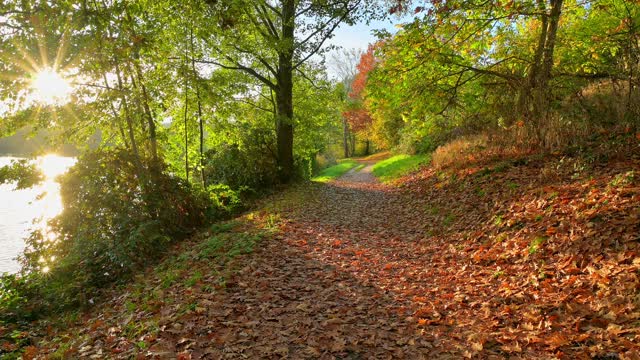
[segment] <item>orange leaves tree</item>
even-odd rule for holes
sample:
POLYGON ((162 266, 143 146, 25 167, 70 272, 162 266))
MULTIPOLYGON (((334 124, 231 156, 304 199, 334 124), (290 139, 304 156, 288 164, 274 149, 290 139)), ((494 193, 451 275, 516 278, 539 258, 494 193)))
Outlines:
POLYGON ((364 99, 364 94, 368 76, 371 71, 375 68, 377 61, 374 53, 378 44, 370 44, 366 52, 361 55, 360 60, 356 67, 357 71, 350 88, 347 101, 346 108, 343 112, 343 117, 347 119, 351 131, 364 139, 366 147, 365 152, 369 153, 369 144, 370 132, 373 122, 373 120, 366 107, 366 103, 364 99))

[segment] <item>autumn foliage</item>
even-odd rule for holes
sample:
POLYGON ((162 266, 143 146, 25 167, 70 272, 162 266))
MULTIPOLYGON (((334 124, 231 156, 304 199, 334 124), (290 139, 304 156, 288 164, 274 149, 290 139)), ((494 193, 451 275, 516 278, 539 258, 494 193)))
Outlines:
POLYGON ((372 123, 372 119, 366 109, 360 108, 358 109, 352 109, 344 111, 343 115, 347 120, 350 126, 350 128, 353 132, 358 133, 366 130, 372 123))
POLYGON ((369 73, 375 68, 377 61, 374 53, 380 44, 369 44, 367 51, 361 57, 357 67, 357 73, 352 83, 349 94, 350 104, 349 108, 342 113, 347 120, 350 126, 351 130, 357 133, 361 133, 370 127, 373 121, 367 109, 363 100, 363 93, 366 86, 369 73))
MULTIPOLYGON (((70 357, 87 357, 99 354, 112 358, 131 358, 138 354, 179 358, 220 358, 229 353, 235 358, 272 358, 319 359, 348 358, 379 359, 394 358, 417 359, 636 359, 640 349, 638 288, 640 284, 640 225, 638 212, 640 159, 637 155, 589 165, 585 158, 560 154, 543 157, 527 155, 498 156, 488 150, 474 152, 463 165, 428 168, 398 180, 395 187, 379 184, 369 171, 352 172, 330 185, 311 184, 276 195, 263 210, 255 211, 223 232, 201 235, 182 247, 174 258, 105 303, 68 331, 74 336, 51 333, 37 352, 52 355, 59 344, 53 339, 66 339, 70 357), (261 243, 244 234, 266 225, 276 231, 261 243), (248 240, 255 253, 249 255, 243 244, 248 240), (245 255, 234 257, 224 252, 226 248, 245 255)), ((628 154, 638 154, 638 143, 630 135, 628 154)))
POLYGON ((353 99, 361 99, 366 85, 368 75, 374 68, 377 62, 375 55, 376 48, 380 46, 377 42, 376 44, 370 44, 366 52, 361 56, 360 61, 357 66, 358 73, 357 73, 351 86, 351 90, 349 96, 353 99))

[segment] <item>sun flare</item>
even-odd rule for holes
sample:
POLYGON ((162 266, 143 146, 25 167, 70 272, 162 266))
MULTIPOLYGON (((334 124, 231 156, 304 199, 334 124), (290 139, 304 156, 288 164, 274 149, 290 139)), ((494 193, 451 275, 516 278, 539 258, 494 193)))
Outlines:
POLYGON ((71 85, 61 74, 50 68, 46 68, 39 71, 34 78, 31 85, 36 101, 49 105, 62 105, 68 102, 72 89, 71 85))
POLYGON ((47 179, 54 180, 58 176, 66 172, 69 168, 75 164, 76 160, 75 158, 67 157, 60 156, 55 154, 48 154, 41 157, 38 162, 38 166, 43 173, 47 179))

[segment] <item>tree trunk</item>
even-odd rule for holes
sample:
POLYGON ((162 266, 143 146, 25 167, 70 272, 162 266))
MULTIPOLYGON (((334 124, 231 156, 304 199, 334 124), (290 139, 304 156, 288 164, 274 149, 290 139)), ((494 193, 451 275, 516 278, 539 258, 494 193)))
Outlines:
POLYGON ((279 51, 277 76, 278 82, 276 90, 275 88, 277 105, 276 126, 278 167, 280 180, 284 183, 288 182, 292 179, 294 171, 293 148, 293 58, 295 15, 295 0, 284 0, 282 7, 282 47, 279 51))
POLYGON ((538 11, 541 13, 540 18, 540 32, 533 61, 529 71, 527 80, 523 84, 519 95, 517 107, 519 115, 524 116, 527 120, 534 121, 530 119, 532 109, 530 108, 532 104, 531 98, 533 89, 537 87, 538 76, 542 63, 543 55, 547 36, 548 16, 546 13, 546 0, 538 0, 538 11))
POLYGON ((551 0, 551 6, 552 6, 548 23, 547 38, 544 49, 543 58, 542 69, 540 74, 540 78, 538 86, 546 89, 549 80, 551 76, 551 72, 553 67, 553 58, 555 46, 563 2, 563 0, 551 0))
POLYGON ((531 69, 528 75, 528 81, 524 83, 518 100, 518 109, 528 121, 528 124, 532 129, 539 142, 544 145, 548 117, 549 103, 550 99, 548 85, 551 78, 553 66, 553 58, 558 29, 563 5, 563 0, 550 0, 551 9, 547 15, 546 1, 538 0, 538 6, 541 14, 541 29, 531 69))
POLYGON ((188 82, 186 76, 186 70, 185 75, 184 93, 185 97, 184 98, 184 129, 185 135, 184 139, 185 143, 184 142, 185 150, 185 167, 186 181, 189 182, 189 170, 188 137, 188 82))
POLYGON ((350 137, 350 152, 352 156, 354 156, 356 152, 356 135, 352 133, 350 137))
POLYGON ((204 166, 203 162, 204 160, 204 127, 202 113, 202 108, 198 82, 194 56, 194 46, 193 27, 190 31, 191 53, 191 58, 192 72, 194 79, 194 85, 196 93, 197 107, 198 118, 199 128, 199 164, 202 184, 203 188, 206 188, 206 182, 204 166))
POLYGON ((365 156, 368 156, 370 152, 370 143, 369 139, 366 139, 365 142, 365 156))
POLYGON ((126 122, 131 145, 131 149, 133 152, 135 164, 138 171, 138 175, 141 181, 143 174, 143 168, 139 153, 134 131, 133 122, 127 99, 124 93, 123 83, 119 65, 116 60, 115 66, 118 85, 123 108, 124 108, 126 122))
POLYGON ((277 112, 276 128, 277 144, 277 154, 280 180, 284 183, 288 182, 293 177, 293 126, 291 122, 293 117, 292 90, 292 86, 288 89, 282 89, 282 83, 280 88, 276 90, 277 112))
MULTIPOLYGON (((150 99, 145 85, 143 73, 139 63, 140 59, 139 48, 135 47, 133 53, 133 65, 142 93, 142 99, 143 111, 146 117, 150 143, 150 151, 155 165, 159 164, 158 152, 156 126, 153 113, 150 108, 150 99)), ((126 9, 126 15, 129 23, 131 36, 136 37, 137 35, 134 26, 134 22, 127 8, 126 9)))
POLYGON ((142 72, 138 63, 134 61, 134 65, 142 92, 143 98, 143 109, 147 120, 148 130, 149 130, 150 148, 153 160, 156 165, 159 163, 157 140, 157 136, 156 125, 153 113, 150 107, 150 99, 146 87, 144 83, 144 78, 142 72))
POLYGON ((345 117, 343 115, 342 119, 343 131, 343 141, 344 157, 347 158, 349 157, 349 132, 348 123, 345 117))

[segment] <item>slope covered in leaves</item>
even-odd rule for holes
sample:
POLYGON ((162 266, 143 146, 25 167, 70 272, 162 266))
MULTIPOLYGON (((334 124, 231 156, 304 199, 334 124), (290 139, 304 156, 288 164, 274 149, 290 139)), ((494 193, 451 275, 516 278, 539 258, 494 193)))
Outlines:
MULTIPOLYGON (((370 166, 327 184, 305 184, 269 199, 261 210, 246 216, 236 227, 221 234, 203 234, 178 252, 174 258, 78 320, 69 330, 41 334, 30 354, 59 354, 103 358, 260 358, 361 359, 421 358, 634 359, 640 350, 640 208, 640 159, 634 154, 599 163, 554 154, 479 162, 472 159, 465 167, 437 170, 428 167, 389 186, 378 183, 370 172, 370 166), (256 227, 274 230, 254 235, 256 227)), ((624 153, 639 154, 635 144, 624 153)))

